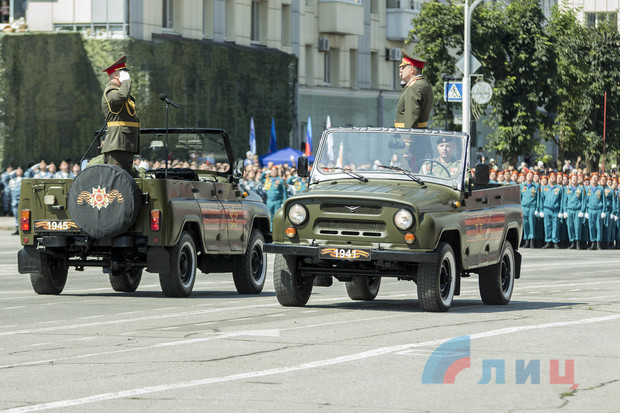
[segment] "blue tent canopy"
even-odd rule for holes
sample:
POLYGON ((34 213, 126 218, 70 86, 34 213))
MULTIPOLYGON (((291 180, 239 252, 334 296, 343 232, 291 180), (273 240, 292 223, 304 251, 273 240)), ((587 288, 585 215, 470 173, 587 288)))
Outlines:
MULTIPOLYGON (((291 164, 291 156, 293 156, 295 164, 292 166, 297 166, 297 160, 299 156, 303 155, 303 152, 287 147, 266 155, 259 156, 259 162, 261 166, 263 166, 272 161, 274 165, 276 165, 287 163, 291 164)), ((308 158, 309 163, 312 163, 314 160, 314 156, 310 155, 308 158)))

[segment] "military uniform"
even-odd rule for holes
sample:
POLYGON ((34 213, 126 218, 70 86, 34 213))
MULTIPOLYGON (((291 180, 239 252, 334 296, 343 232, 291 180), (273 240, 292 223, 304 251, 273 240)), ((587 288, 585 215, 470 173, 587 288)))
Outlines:
POLYGON ((602 240, 602 223, 601 214, 605 207, 604 189, 598 185, 594 186, 590 185, 587 189, 586 193, 585 208, 585 216, 588 221, 588 225, 590 240, 592 243, 591 249, 600 249, 600 244, 602 240))
POLYGON ((541 188, 541 199, 539 205, 543 213, 546 248, 553 247, 559 248, 559 223, 562 212, 563 214, 562 208, 563 188, 556 184, 552 185, 550 184, 541 188))
POLYGON ((288 188, 288 190, 289 194, 293 195, 300 192, 305 190, 306 189, 306 185, 302 178, 298 176, 292 176, 286 181, 288 188))
POLYGON ((564 205, 563 209, 566 217, 566 222, 569 241, 571 244, 570 249, 578 248, 579 250, 582 240, 582 233, 581 228, 584 215, 585 203, 584 188, 581 186, 574 186, 570 185, 565 188, 564 205))
MULTIPOLYGON (((115 81, 110 81, 104 91, 101 102, 102 109, 107 120, 107 133, 102 149, 105 163, 117 165, 129 172, 132 176, 136 176, 133 166, 133 155, 139 152, 139 130, 140 126, 135 101, 131 94, 131 78, 121 81, 120 86, 115 81)), ((109 75, 120 70, 127 70, 125 63, 126 55, 104 70, 109 75)))
MULTIPOLYGON (((410 79, 401 92, 397 106, 394 126, 400 128, 427 128, 427 124, 433 104, 433 94, 432 87, 422 75, 418 75, 410 79)), ((400 67, 410 65, 422 69, 425 63, 423 60, 412 58, 402 51, 403 57, 400 67)))
POLYGON ((535 237, 535 214, 537 206, 538 194, 538 184, 523 182, 520 187, 521 195, 521 204, 523 212, 523 239, 526 242, 525 247, 533 248, 533 241, 535 237))
POLYGON ((611 187, 606 185, 603 189, 603 195, 605 199, 603 212, 605 216, 601 216, 602 226, 602 233, 601 240, 603 243, 603 248, 608 248, 609 244, 611 244, 612 240, 615 235, 613 216, 614 209, 615 195, 614 191, 611 187))
POLYGON ((11 196, 11 207, 13 215, 15 218, 15 230, 14 234, 16 234, 18 229, 19 221, 19 215, 18 211, 20 198, 21 185, 22 177, 20 176, 13 176, 9 181, 8 185, 11 196))
POLYGON ((283 203, 287 198, 286 182, 281 177, 275 176, 277 177, 266 176, 266 172, 261 175, 261 180, 263 183, 263 190, 265 191, 267 199, 266 203, 272 218, 277 210, 281 207, 283 203))

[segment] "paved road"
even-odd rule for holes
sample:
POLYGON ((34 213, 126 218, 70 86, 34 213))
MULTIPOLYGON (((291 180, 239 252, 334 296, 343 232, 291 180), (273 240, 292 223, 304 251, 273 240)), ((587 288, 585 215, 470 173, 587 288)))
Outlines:
POLYGON ((186 299, 164 298, 156 275, 146 274, 138 291, 132 294, 113 293, 105 276, 93 269, 80 273, 70 269, 68 284, 61 296, 38 296, 32 292, 28 277, 16 273, 16 237, 0 233, 0 411, 145 411, 153 412, 194 411, 276 412, 281 411, 392 411, 493 412, 617 411, 620 404, 620 253, 616 251, 570 251, 524 250, 522 279, 517 281, 512 303, 503 307, 483 306, 480 301, 475 277, 466 280, 452 310, 446 314, 423 313, 418 306, 414 283, 386 279, 375 302, 350 302, 341 283, 329 288, 316 288, 306 308, 282 308, 275 299, 270 270, 266 290, 259 296, 238 296, 229 275, 200 276, 193 295, 186 299), (442 342, 459 337, 460 352, 433 353, 442 342), (441 381, 454 377, 454 384, 423 384, 423 378, 441 381), (481 384, 488 365, 494 365, 489 384, 481 384), (454 355, 469 357, 451 365, 454 355))

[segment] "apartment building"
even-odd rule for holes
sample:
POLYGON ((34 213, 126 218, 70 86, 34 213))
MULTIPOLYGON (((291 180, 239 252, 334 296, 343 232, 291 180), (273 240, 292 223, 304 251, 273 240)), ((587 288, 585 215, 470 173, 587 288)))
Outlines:
POLYGON ((104 39, 129 37, 150 42, 154 34, 168 34, 196 40, 233 43, 242 46, 258 48, 274 48, 298 56, 298 94, 297 103, 298 123, 294 128, 296 136, 291 136, 291 146, 305 138, 307 119, 311 118, 314 142, 316 146, 329 114, 333 126, 388 126, 393 123, 394 113, 400 90, 398 71, 401 50, 411 25, 411 20, 420 9, 422 0, 57 0, 53 2, 29 0, 27 11, 27 20, 30 31, 80 31, 85 36, 104 39))

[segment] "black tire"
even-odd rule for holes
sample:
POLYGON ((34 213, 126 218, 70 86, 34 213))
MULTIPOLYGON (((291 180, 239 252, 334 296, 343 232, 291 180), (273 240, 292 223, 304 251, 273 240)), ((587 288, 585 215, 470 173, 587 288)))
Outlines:
POLYGON ((456 258, 451 245, 441 241, 435 251, 439 254, 439 262, 430 264, 426 263, 420 265, 417 277, 417 291, 419 303, 422 309, 429 312, 443 312, 448 311, 453 301, 457 278, 456 258))
POLYGON ((175 246, 169 248, 169 258, 170 272, 167 274, 160 273, 159 276, 161 289, 166 297, 188 297, 192 292, 196 277, 197 265, 197 255, 194 241, 191 235, 187 232, 183 232, 178 242, 175 246))
POLYGON ((63 290, 67 279, 68 271, 68 266, 65 260, 61 258, 57 258, 45 253, 41 253, 40 257, 41 271, 38 273, 31 273, 30 276, 32 287, 37 294, 48 295, 59 295, 63 290))
POLYGON ((351 282, 345 282, 346 290, 349 297, 353 300, 360 300, 371 301, 375 299, 379 291, 381 281, 381 277, 363 276, 353 278, 351 282))
POLYGON ((274 265, 274 272, 273 277, 275 292, 279 303, 283 306, 290 306, 303 307, 307 302, 311 294, 313 286, 313 277, 301 277, 297 268, 298 257, 294 256, 283 256, 279 254, 275 256, 274 265))
POLYGON ((141 281, 143 269, 135 267, 133 268, 127 268, 122 271, 116 272, 109 275, 109 280, 112 287, 114 291, 121 292, 134 292, 138 287, 141 281))
POLYGON ((480 295, 484 304, 489 305, 505 305, 509 303, 512 295, 515 278, 515 256, 513 247, 510 242, 505 241, 503 246, 499 263, 479 270, 479 287, 480 295))
POLYGON ((260 230, 254 229, 251 234, 246 251, 243 255, 235 258, 235 264, 233 270, 233 279, 238 293, 243 294, 259 294, 262 290, 265 284, 267 268, 267 257, 264 251, 264 238, 260 230))

